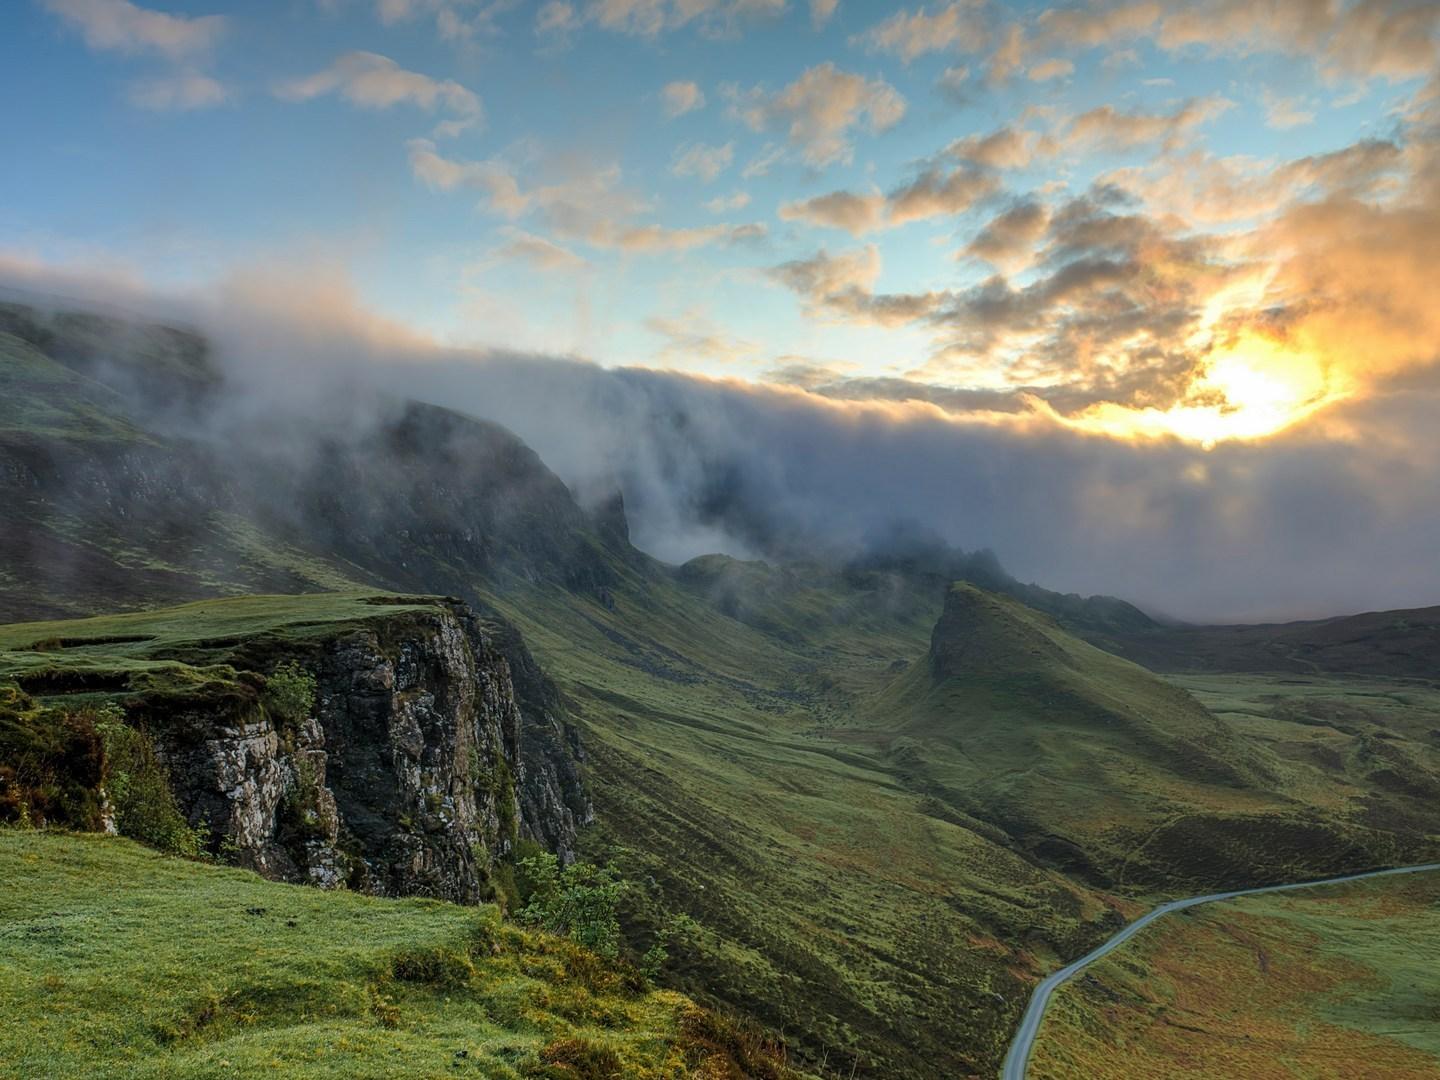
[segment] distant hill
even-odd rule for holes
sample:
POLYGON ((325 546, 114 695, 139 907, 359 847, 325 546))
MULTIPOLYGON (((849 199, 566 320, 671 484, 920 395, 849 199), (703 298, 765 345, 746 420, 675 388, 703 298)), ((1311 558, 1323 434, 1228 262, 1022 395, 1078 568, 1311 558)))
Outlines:
POLYGON ((1342 673, 1399 676, 1440 682, 1440 606, 1277 624, 1143 628, 1113 637, 1106 643, 1116 651, 1155 670, 1170 672, 1232 671, 1241 672, 1342 673))
POLYGON ((1286 793, 1296 782, 1292 767, 1200 705, 1193 697, 1141 667, 1081 641, 1051 618, 1005 597, 959 582, 949 590, 924 663, 911 665, 862 712, 869 725, 892 733, 889 752, 910 783, 970 816, 993 824, 1035 855, 1099 883, 1170 880, 1213 881, 1264 879, 1275 872, 1277 848, 1309 864, 1301 876, 1367 857, 1379 861, 1390 842, 1365 826, 1321 821, 1286 793))

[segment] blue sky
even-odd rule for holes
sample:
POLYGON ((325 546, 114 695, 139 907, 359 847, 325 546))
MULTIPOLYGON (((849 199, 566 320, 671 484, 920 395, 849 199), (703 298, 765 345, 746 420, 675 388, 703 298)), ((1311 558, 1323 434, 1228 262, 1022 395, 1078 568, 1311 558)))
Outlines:
POLYGON ((1400 185, 1408 113, 1434 69, 1435 4, 1360 2, 1031 5, 810 5, 800 0, 580 0, 542 4, 469 0, 166 0, 14 0, 0 17, 0 84, 10 101, 5 142, 16 150, 0 175, 0 227, 9 249, 40 261, 115 264, 158 286, 187 287, 247 267, 339 267, 366 307, 445 342, 574 354, 608 365, 649 365, 752 380, 782 380, 855 397, 870 382, 984 391, 1041 398, 1063 415, 1130 433, 1138 410, 1193 410, 1158 429, 1200 439, 1271 432, 1271 413, 1298 416, 1346 389, 1306 368, 1280 404, 1229 427, 1208 410, 1218 394, 1240 412, 1271 355, 1255 348, 1224 378, 1239 305, 1257 309, 1304 299, 1271 294, 1276 268, 1234 246, 1305 201, 1356 191, 1384 200, 1400 185), (1040 292, 1077 258, 1059 223, 1082 218, 1090 235, 1104 222, 1147 222, 1152 239, 1124 249, 1129 260, 1204 242, 1206 253, 1149 293, 1186 289, 1185 311, 1130 310, 1124 331, 1093 333, 1094 319, 1151 303, 1149 295, 1103 289, 995 324, 989 298, 1040 292), (1020 205, 1031 215, 988 259, 969 245, 988 225, 1020 205), (963 149, 996 132, 1010 137, 1020 154, 963 149), (1398 148, 1394 156, 1360 160, 1367 139, 1398 148), (1226 211, 1200 204, 1217 182, 1226 211), (1315 156, 1351 154, 1325 173, 1315 156))

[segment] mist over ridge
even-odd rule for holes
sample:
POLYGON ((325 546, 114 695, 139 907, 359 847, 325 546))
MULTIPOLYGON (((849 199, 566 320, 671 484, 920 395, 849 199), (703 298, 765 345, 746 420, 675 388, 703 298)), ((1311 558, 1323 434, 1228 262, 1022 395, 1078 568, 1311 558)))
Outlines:
POLYGON ((1440 599, 1440 505, 1433 497, 1440 441, 1425 421, 1440 401, 1431 381, 1416 378, 1261 443, 1229 442, 1207 450, 1175 440, 1126 441, 1072 430, 1034 414, 1003 418, 955 414, 925 402, 837 401, 805 390, 639 368, 607 368, 579 358, 445 347, 362 310, 343 280, 268 282, 236 278, 203 292, 177 295, 90 275, 74 276, 13 261, 4 267, 7 298, 69 310, 111 310, 131 321, 153 319, 193 327, 207 338, 227 381, 219 411, 167 419, 203 436, 246 439, 253 450, 277 458, 310 452, 284 418, 299 413, 305 434, 362 432, 398 398, 416 398, 500 423, 522 437, 588 506, 622 490, 635 545, 670 563, 717 551, 745 558, 844 556, 907 536, 928 535, 965 550, 992 549, 1015 577, 1060 590, 1121 596, 1151 611, 1195 621, 1258 621, 1422 605, 1440 599))

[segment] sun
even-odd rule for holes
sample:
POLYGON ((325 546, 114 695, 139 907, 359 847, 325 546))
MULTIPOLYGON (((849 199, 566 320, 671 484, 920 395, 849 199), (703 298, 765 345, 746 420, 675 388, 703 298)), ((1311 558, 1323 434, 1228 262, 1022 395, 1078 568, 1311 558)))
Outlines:
POLYGON ((1249 334, 1213 353, 1202 375, 1191 384, 1186 399, 1167 408, 1134 408, 1107 401, 1091 407, 1067 421, 1080 429, 1126 438, 1178 438, 1210 448, 1223 441, 1261 439, 1281 432, 1326 405, 1345 396, 1344 388, 1335 384, 1318 357, 1261 335, 1249 334))

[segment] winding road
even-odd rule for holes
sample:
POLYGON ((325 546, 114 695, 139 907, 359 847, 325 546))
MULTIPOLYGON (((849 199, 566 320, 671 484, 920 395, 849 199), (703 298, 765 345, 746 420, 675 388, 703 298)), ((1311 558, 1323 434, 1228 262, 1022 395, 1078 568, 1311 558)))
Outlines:
POLYGON ((1202 904, 1259 894, 1337 884, 1378 877, 1440 870, 1440 862, 1353 874, 1320 880, 1229 891, 1172 901, 1159 906, 1126 927, 1091 952, 1049 976, 1036 987, 1004 1062, 1001 1080, 1025 1080, 1027 1065, 1047 1007, 1054 991, 1089 965, 1114 950, 1155 920, 1167 914, 1202 904))

